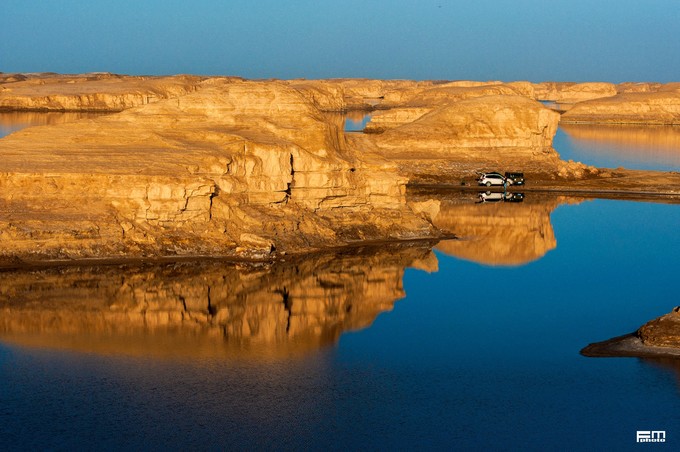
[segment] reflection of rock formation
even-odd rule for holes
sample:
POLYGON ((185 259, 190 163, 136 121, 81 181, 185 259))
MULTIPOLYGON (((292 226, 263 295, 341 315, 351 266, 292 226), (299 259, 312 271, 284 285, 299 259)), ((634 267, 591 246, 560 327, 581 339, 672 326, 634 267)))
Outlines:
POLYGON ((439 197, 436 204, 424 194, 414 195, 409 199, 414 209, 426 213, 437 227, 455 234, 459 239, 440 242, 436 248, 446 254, 486 265, 502 265, 511 266, 524 264, 540 258, 557 245, 550 219, 551 212, 559 205, 565 202, 564 198, 556 197, 545 198, 535 194, 530 194, 520 203, 499 202, 495 203, 475 203, 477 195, 471 192, 466 195, 454 193, 443 198, 439 197))
POLYGON ((29 345, 65 347, 86 351, 118 353, 149 353, 165 355, 229 355, 241 353, 251 357, 276 355, 299 352, 335 342, 342 332, 364 328, 370 325, 378 314, 391 309, 396 300, 403 297, 402 277, 407 266, 436 270, 436 262, 427 244, 349 250, 340 254, 324 254, 261 266, 210 261, 148 266, 73 267, 0 273, 0 339, 29 345))
POLYGON ((105 113, 71 112, 51 112, 47 113, 43 112, 0 112, 0 138, 13 132, 24 128, 28 126, 61 124, 63 123, 76 121, 81 119, 94 118, 100 116, 105 113))
POLYGON ((668 162, 676 162, 680 165, 680 129, 675 126, 598 125, 574 124, 565 124, 560 127, 577 145, 584 143, 589 150, 640 161, 658 161, 662 159, 668 162))

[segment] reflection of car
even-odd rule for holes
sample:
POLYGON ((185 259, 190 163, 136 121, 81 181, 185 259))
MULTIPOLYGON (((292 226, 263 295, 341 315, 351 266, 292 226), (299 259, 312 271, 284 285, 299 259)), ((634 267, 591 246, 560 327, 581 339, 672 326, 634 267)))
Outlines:
POLYGON ((479 200, 478 203, 501 202, 523 202, 524 197, 524 193, 519 193, 497 192, 485 191, 487 192, 479 192, 478 195, 479 200))
POLYGON ((524 179, 524 174, 519 172, 505 172, 505 177, 509 184, 516 185, 524 185, 525 180, 524 179))
POLYGON ((477 181, 479 185, 485 185, 488 187, 494 185, 499 186, 503 186, 506 182, 506 178, 501 174, 497 172, 491 172, 489 173, 479 173, 479 177, 478 177, 477 181))
POLYGON ((507 202, 523 202, 524 198, 524 194, 522 193, 506 193, 504 197, 504 201, 507 202))
POLYGON ((503 201, 504 197, 504 193, 500 192, 492 192, 488 191, 486 192, 479 192, 478 196, 479 198, 479 202, 498 202, 503 201))

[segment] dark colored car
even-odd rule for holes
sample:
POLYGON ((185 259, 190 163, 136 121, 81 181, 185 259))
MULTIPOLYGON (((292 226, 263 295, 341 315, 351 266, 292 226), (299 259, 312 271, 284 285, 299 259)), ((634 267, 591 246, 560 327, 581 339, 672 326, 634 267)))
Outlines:
POLYGON ((520 172, 505 172, 505 177, 509 184, 514 185, 524 185, 525 181, 524 176, 524 174, 520 172))

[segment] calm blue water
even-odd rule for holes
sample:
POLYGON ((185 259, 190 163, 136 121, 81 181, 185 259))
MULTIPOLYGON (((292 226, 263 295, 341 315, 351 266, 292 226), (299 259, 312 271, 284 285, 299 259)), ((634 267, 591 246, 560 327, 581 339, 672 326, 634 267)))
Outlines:
POLYGON ((344 128, 345 132, 358 132, 363 131, 367 124, 371 118, 370 114, 361 115, 360 113, 355 115, 345 117, 345 126, 344 128))
POLYGON ((291 359, 253 360, 206 357, 174 359, 20 346, 0 340, 0 434, 5 448, 14 449, 255 449, 368 450, 372 449, 507 450, 640 450, 634 439, 637 430, 667 430, 667 444, 646 447, 671 451, 680 445, 680 364, 627 358, 599 359, 580 357, 579 350, 589 343, 631 332, 650 319, 670 311, 680 301, 676 261, 680 247, 680 206, 597 200, 558 207, 551 215, 558 246, 531 264, 514 267, 489 267, 437 253, 439 270, 433 273, 407 268, 402 282, 407 297, 396 302, 392 311, 379 315, 370 327, 342 335, 336 344, 312 349, 291 359))
POLYGON ((579 161, 600 168, 615 168, 622 167, 631 169, 669 171, 680 171, 680 127, 676 126, 574 125, 563 125, 558 130, 554 139, 553 146, 564 160, 570 160, 579 161))
POLYGON ((78 112, 70 112, 66 113, 58 112, 0 112, 0 138, 27 127, 33 126, 57 124, 61 123, 70 122, 83 119, 100 117, 108 113, 78 112))

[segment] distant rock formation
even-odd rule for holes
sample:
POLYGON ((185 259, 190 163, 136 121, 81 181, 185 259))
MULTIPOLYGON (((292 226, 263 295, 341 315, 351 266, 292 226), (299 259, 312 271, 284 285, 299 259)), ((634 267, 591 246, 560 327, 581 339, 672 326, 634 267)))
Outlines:
POLYGON ((68 76, 55 74, 5 75, 0 81, 0 110, 25 111, 119 111, 173 97, 177 97, 196 90, 198 84, 205 78, 196 76, 145 77, 126 76, 104 73, 68 76))
POLYGON ((625 93, 603 99, 599 99, 578 103, 563 115, 563 121, 567 123, 631 124, 680 125, 680 89, 676 91, 634 92, 625 93))
POLYGON ((534 84, 534 92, 537 99, 547 101, 552 101, 563 104, 568 104, 609 97, 617 95, 617 86, 611 83, 597 82, 578 83, 560 82, 545 82, 543 83, 534 84))

